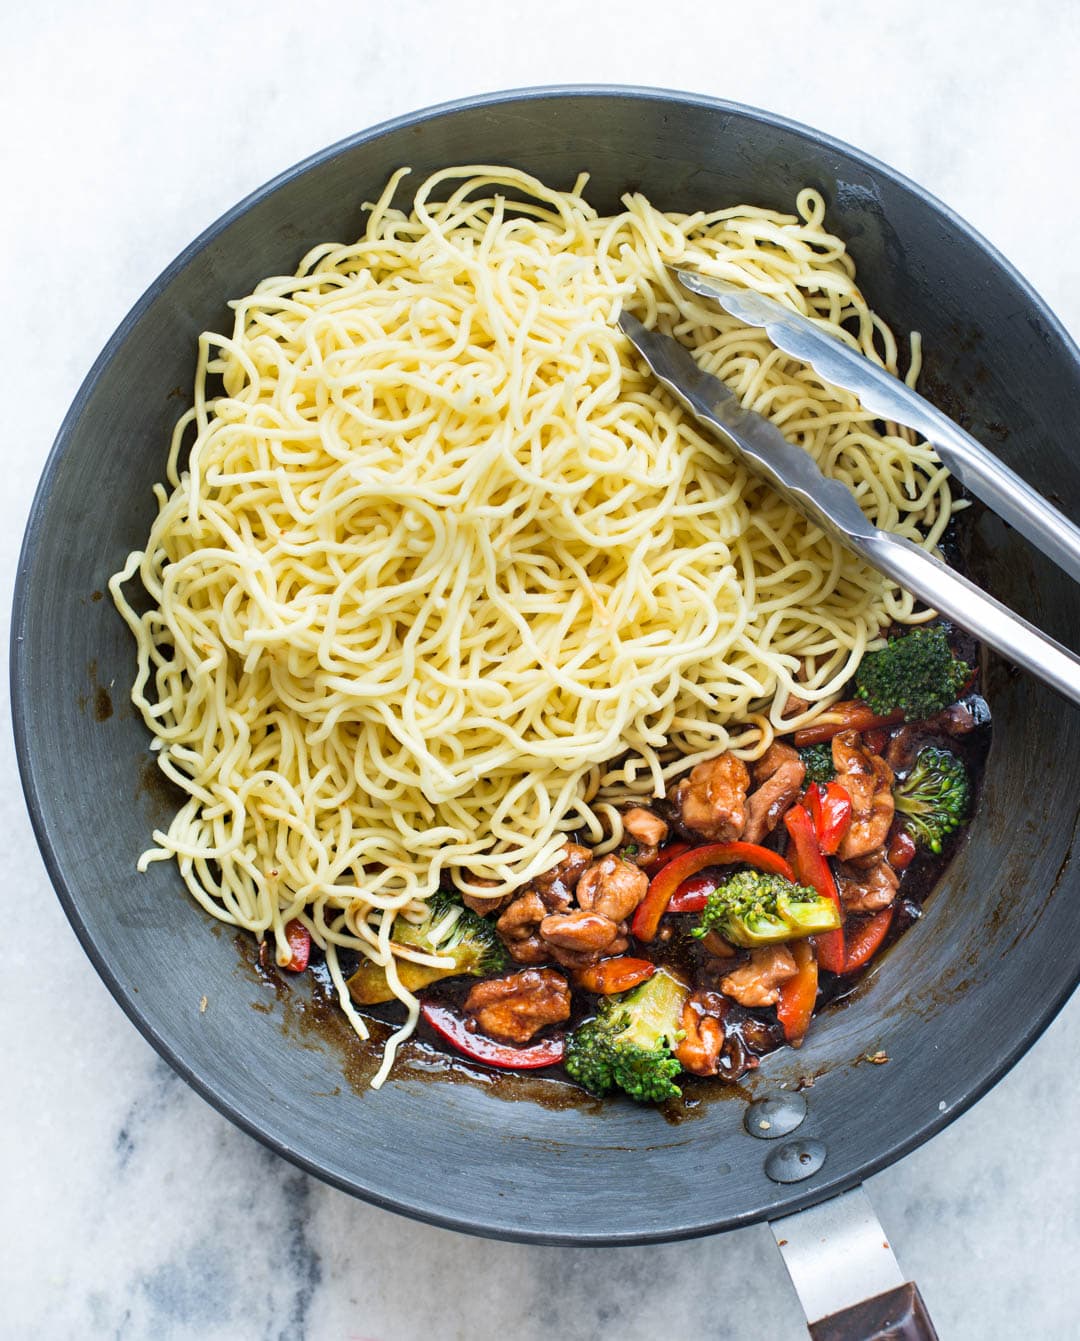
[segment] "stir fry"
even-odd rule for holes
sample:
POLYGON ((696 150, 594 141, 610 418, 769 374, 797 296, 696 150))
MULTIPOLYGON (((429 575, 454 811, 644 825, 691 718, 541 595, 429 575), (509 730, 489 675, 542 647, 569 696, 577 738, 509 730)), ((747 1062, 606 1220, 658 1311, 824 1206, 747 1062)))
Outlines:
MULTIPOLYGON (((622 811, 623 846, 598 856, 579 842, 567 841, 556 866, 508 896, 440 894, 419 926, 399 917, 392 931, 394 941, 442 964, 394 961, 402 984, 421 997, 421 1019, 445 1047, 483 1065, 517 1071, 561 1065, 568 1076, 595 1095, 619 1091, 643 1103, 678 1098, 688 1075, 736 1081, 779 1045, 800 1046, 817 1011, 845 989, 919 912, 919 898, 941 866, 972 805, 973 731, 989 720, 985 702, 971 691, 975 672, 953 650, 943 626, 908 631, 862 661, 851 698, 835 704, 808 727, 789 733, 749 764, 730 752, 698 764, 663 796, 622 811)), ((363 1008, 394 1000, 384 967, 364 961, 348 980, 352 999, 363 1008)))

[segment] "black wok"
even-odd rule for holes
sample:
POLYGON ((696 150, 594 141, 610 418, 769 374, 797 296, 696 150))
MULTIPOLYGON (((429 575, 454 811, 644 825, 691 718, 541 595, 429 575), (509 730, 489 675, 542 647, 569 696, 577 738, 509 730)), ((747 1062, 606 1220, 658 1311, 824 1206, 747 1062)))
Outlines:
MULTIPOLYGON (((396 120, 323 152, 254 194, 205 233, 150 288, 99 357, 62 427, 31 514, 19 570, 12 640, 13 715, 23 781, 38 840, 65 911, 100 974, 143 1034, 204 1097, 253 1135, 312 1173, 384 1207, 461 1230, 537 1242, 628 1243, 702 1234, 790 1212, 850 1187, 939 1131, 998 1080, 1046 1026, 1080 976, 1080 881, 1075 854, 1080 792, 1080 716, 1035 682, 991 661, 986 678, 996 724, 981 806, 967 841, 921 920, 884 959, 857 1001, 820 1017, 805 1048, 769 1056, 754 1082, 759 1093, 814 1076, 803 1133, 824 1143, 826 1162, 804 1182, 778 1186, 762 1169, 771 1147, 744 1134, 742 1102, 705 1103, 681 1126, 629 1102, 555 1110, 524 1099, 513 1104, 477 1084, 426 1083, 406 1072, 377 1094, 350 1090, 339 1045, 294 1028, 303 981, 265 1013, 266 993, 241 961, 231 934, 216 933, 165 863, 137 876, 133 865, 169 803, 148 781, 148 733, 126 705, 135 660, 131 639, 103 592, 108 578, 147 534, 172 423, 189 401, 197 333, 229 326, 226 299, 244 294, 264 275, 291 270, 310 244, 359 233, 362 202, 375 197, 392 168, 408 162, 418 174, 455 162, 512 162, 562 187, 587 168, 592 202, 611 211, 626 188, 641 188, 661 208, 690 209, 745 200, 790 210, 797 189, 810 183, 826 195, 831 227, 849 241, 864 292, 895 329, 924 332, 927 392, 1071 516, 1080 518, 1080 468, 1073 437, 1080 418, 1080 357, 1058 322, 1010 266, 960 220, 899 175, 827 137, 760 112, 690 95, 602 88, 498 94, 396 120), (861 1062, 884 1048, 888 1065, 861 1062)), ((1080 590, 991 515, 980 514, 967 530, 972 573, 992 591, 1068 645, 1080 626, 1080 590)))

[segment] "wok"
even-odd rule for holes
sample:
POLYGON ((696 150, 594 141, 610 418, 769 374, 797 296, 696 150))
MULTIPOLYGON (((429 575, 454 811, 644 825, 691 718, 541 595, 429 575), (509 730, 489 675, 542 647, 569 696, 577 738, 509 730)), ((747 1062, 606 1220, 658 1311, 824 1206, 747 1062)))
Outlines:
MULTIPOLYGON (((992 659, 984 669, 995 729, 979 812, 925 915, 882 960, 853 1003, 819 1017, 805 1047, 768 1056, 751 1085, 762 1095, 813 1077, 802 1135, 820 1142, 826 1157, 816 1173, 790 1185, 772 1181, 763 1167, 772 1146, 745 1134, 742 1102, 707 1102, 677 1126, 656 1111, 622 1102, 555 1109, 473 1084, 432 1084, 405 1070, 376 1094, 348 1088, 339 1042, 296 1028, 311 983, 295 981, 267 1014, 264 989, 239 961, 236 945, 187 897, 171 864, 135 874, 135 862, 170 803, 153 785, 147 731, 126 704, 135 663, 132 641, 104 592, 108 577, 147 534, 171 428, 189 398, 198 332, 230 327, 227 304, 268 274, 291 271, 311 244, 358 234, 362 208, 399 164, 412 164, 414 184, 435 167, 464 162, 510 162, 562 187, 587 168, 592 203, 611 212, 626 189, 643 189, 657 206, 678 211, 746 201, 789 210, 804 184, 824 192, 831 227, 849 242, 864 293, 896 331, 922 330, 927 362, 921 388, 1073 518, 1080 517, 1080 469, 1072 435, 1080 416, 1080 356, 1057 321, 1007 261, 947 209, 898 174, 835 140, 776 117, 712 99, 651 90, 571 87, 489 95, 392 121, 319 153, 253 194, 204 233, 157 280, 124 321, 92 369, 62 427, 32 508, 19 569, 12 633, 13 715, 26 798, 50 875, 74 929, 110 990, 148 1040, 210 1103, 273 1149, 319 1177, 379 1205, 458 1230, 541 1243, 610 1244, 684 1238, 788 1214, 850 1188, 942 1129, 1000 1078, 1047 1025, 1080 977, 1080 874, 1075 863, 1080 791, 1080 716, 1047 690, 992 659), (888 1065, 862 1064, 883 1048, 888 1065)), ((1076 646, 1080 589, 989 513, 974 510, 964 531, 970 571, 991 591, 1063 642, 1076 646)))

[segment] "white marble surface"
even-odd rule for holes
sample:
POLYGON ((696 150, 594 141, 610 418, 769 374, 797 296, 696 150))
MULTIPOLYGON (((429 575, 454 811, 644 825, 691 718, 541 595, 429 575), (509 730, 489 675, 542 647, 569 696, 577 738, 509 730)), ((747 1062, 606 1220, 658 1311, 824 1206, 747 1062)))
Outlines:
MULTIPOLYGON (((4 624, 25 512, 60 418, 97 351, 141 290, 196 232, 251 188, 316 148, 395 113, 485 89, 557 82, 638 82, 707 92, 770 108, 850 140, 913 176, 955 207, 1016 262, 1076 334, 1080 334, 1080 175, 1074 170, 1080 107, 1080 10, 1060 3, 917 0, 902 6, 779 0, 767 6, 550 0, 544 5, 397 0, 396 4, 210 4, 37 2, 6 12, 1 104, 7 433, 0 548, 4 624)), ((578 1251, 482 1243, 396 1218, 321 1185, 265 1151, 192 1094, 134 1032, 86 962, 53 897, 25 817, 8 732, 0 740, 0 807, 8 840, 2 993, 4 1032, 0 1148, 5 1240, 0 1257, 0 1334, 20 1338, 328 1338, 406 1341, 410 1338, 649 1338, 659 1335, 797 1341, 802 1318, 766 1228, 665 1248, 578 1251)), ((1080 1003, 1074 1000, 1029 1056, 976 1109, 870 1186, 905 1269, 920 1281, 944 1339, 1070 1338, 1080 1333, 1077 1113, 1080 1003)))

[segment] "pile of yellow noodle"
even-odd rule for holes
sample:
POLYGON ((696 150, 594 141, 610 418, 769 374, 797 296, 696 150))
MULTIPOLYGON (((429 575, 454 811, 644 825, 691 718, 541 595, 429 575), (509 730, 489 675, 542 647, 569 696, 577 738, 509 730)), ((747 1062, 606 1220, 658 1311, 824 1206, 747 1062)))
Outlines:
MULTIPOLYGON (((853 399, 772 348, 767 338, 678 289, 664 266, 677 261, 757 289, 801 311, 896 372, 897 342, 861 296, 842 242, 826 231, 822 197, 803 190, 794 217, 745 205, 688 215, 663 214, 634 194, 617 216, 599 216, 583 196, 586 178, 559 192, 514 169, 472 166, 438 172, 419 187, 408 213, 390 207, 404 172, 390 180, 357 243, 315 247, 293 275, 268 279, 236 303, 233 334, 201 336, 193 408, 178 424, 146 549, 132 554, 110 588, 139 645, 133 699, 153 733, 159 766, 190 798, 139 864, 174 857, 192 894, 216 918, 274 938, 280 961, 288 958, 283 925, 300 917, 324 950, 344 1007, 359 1032, 366 1028, 349 1003, 336 951, 347 945, 384 964, 409 1018, 388 1046, 380 1083, 416 1017, 416 1000, 397 983, 392 946, 394 914, 418 918, 439 882, 494 881, 506 891, 550 866, 567 830, 613 844, 621 835, 614 800, 656 793, 697 760, 731 747, 751 758, 764 750, 793 689, 817 711, 834 696, 885 623, 913 618, 912 600, 839 548, 756 480, 659 389, 614 323, 622 306, 677 336, 695 356, 852 489, 874 522, 931 547, 952 510, 946 474, 929 447, 875 424, 853 399), (137 575, 147 594, 129 604, 121 585, 137 575)), ((917 375, 918 344, 913 336, 908 381, 917 375)))

